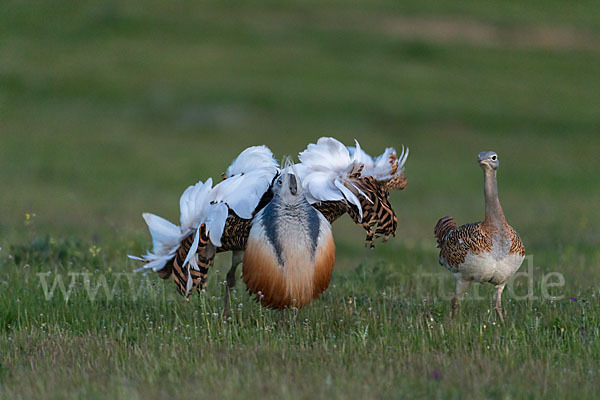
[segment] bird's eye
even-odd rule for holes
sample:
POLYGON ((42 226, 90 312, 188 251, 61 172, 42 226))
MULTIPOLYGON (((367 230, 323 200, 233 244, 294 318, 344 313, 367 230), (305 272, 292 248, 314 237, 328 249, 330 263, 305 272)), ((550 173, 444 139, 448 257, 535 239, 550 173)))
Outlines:
POLYGON ((490 158, 494 161, 496 161, 497 160, 497 156, 495 155, 490 158))

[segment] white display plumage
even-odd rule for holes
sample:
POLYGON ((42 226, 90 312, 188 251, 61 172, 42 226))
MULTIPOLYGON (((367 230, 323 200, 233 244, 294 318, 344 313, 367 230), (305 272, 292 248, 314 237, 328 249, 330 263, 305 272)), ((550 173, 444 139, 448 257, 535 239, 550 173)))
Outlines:
POLYGON ((182 232, 195 229, 200 225, 209 213, 207 200, 212 189, 212 179, 210 178, 204 183, 201 181, 194 185, 189 186, 183 193, 180 199, 180 209, 181 213, 180 218, 180 224, 182 232))
POLYGON ((278 164, 269 148, 263 145, 261 146, 253 146, 248 148, 241 152, 228 168, 226 172, 227 177, 231 177, 235 175, 244 174, 253 171, 264 170, 265 173, 269 173, 274 176, 278 171, 278 164))
MULTIPOLYGON (((205 183, 201 181, 187 188, 183 193, 180 199, 180 227, 163 218, 150 213, 143 214, 153 240, 153 250, 140 258, 132 256, 129 257, 147 262, 144 266, 137 270, 150 270, 157 271, 163 268, 168 260, 173 258, 182 240, 193 231, 198 229, 200 225, 209 221, 214 221, 214 216, 218 214, 210 203, 209 198, 212 187, 212 179, 209 178, 205 183)), ((210 228, 207 223, 207 231, 213 230, 215 236, 218 241, 222 232, 222 228, 219 234, 220 223, 212 223, 210 228)))
POLYGON ((369 176, 374 178, 379 181, 385 181, 393 178, 403 173, 405 164, 409 153, 409 149, 402 147, 402 152, 398 158, 396 151, 392 146, 385 149, 384 153, 376 157, 372 157, 359 147, 348 146, 348 150, 351 156, 356 157, 364 166, 362 173, 363 176, 369 176), (398 159, 398 167, 396 171, 392 171, 393 166, 390 162, 390 156, 392 155, 398 159))
POLYGON ((246 219, 251 219, 255 210, 263 195, 269 188, 274 178, 279 170, 278 165, 271 151, 265 146, 253 146, 243 151, 233 162, 226 172, 227 179, 226 179, 215 186, 211 195, 211 201, 217 204, 224 203, 240 217, 246 219))
POLYGON ((147 224, 153 240, 153 248, 152 252, 148 251, 143 257, 129 256, 129 258, 146 262, 143 267, 136 270, 136 272, 143 270, 150 270, 157 271, 163 268, 168 260, 173 257, 178 248, 182 237, 179 226, 173 224, 169 221, 156 215, 149 213, 144 213, 143 217, 147 224))
POLYGON ((265 146, 254 146, 243 151, 233 162, 227 171, 228 178, 212 188, 212 178, 188 187, 183 193, 180 199, 180 227, 160 217, 147 213, 143 214, 153 240, 153 250, 140 258, 132 256, 129 257, 147 262, 140 270, 161 270, 169 259, 173 258, 183 238, 195 231, 192 244, 183 265, 197 269, 197 260, 196 253, 199 243, 200 227, 204 224, 212 244, 217 247, 221 247, 221 240, 230 208, 241 218, 250 219, 262 196, 268 189, 278 170, 277 163, 274 159, 271 151, 265 146))
POLYGON ((352 181, 351 176, 360 170, 362 164, 361 160, 362 156, 359 143, 355 141, 357 150, 352 156, 347 147, 337 140, 330 137, 322 137, 314 144, 309 144, 306 150, 300 153, 299 157, 300 161, 295 167, 300 179, 308 201, 312 204, 322 201, 338 201, 344 199, 357 207, 361 219, 362 217, 362 209, 358 195, 368 198, 352 181))
MULTIPOLYGON (((199 278, 192 278, 191 270, 204 271, 199 264, 206 268, 211 264, 215 253, 221 251, 234 250, 234 266, 237 254, 243 252, 244 232, 239 230, 237 217, 252 221, 262 199, 269 200, 267 195, 280 171, 279 166, 272 153, 266 146, 254 146, 243 150, 227 169, 222 181, 213 187, 212 179, 187 187, 180 199, 180 226, 176 225, 158 216, 147 213, 143 214, 153 240, 153 249, 141 257, 130 257, 145 262, 144 266, 135 271, 145 270, 161 271, 167 263, 177 257, 174 267, 159 273, 162 279, 174 272, 179 289, 188 296, 199 278), (185 287, 180 286, 185 272, 180 268, 187 268, 187 281, 185 287), (209 242, 200 244, 201 232, 207 234, 209 242), (187 254, 180 252, 183 240, 186 248, 191 243, 187 254), (237 239, 231 235, 240 235, 237 239)), ((384 153, 374 158, 363 151, 356 140, 355 146, 347 147, 335 138, 323 137, 299 154, 299 163, 294 165, 289 162, 281 173, 287 172, 295 175, 307 201, 318 209, 322 206, 320 202, 344 202, 345 206, 353 205, 357 212, 346 208, 356 222, 363 222, 363 204, 367 210, 366 219, 373 220, 371 209, 364 203, 376 201, 374 196, 387 196, 381 200, 387 203, 388 190, 405 187, 406 183, 403 173, 408 151, 403 149, 399 158, 393 148, 386 148, 384 153), (371 177, 380 182, 373 187, 373 181, 366 177, 371 177)), ((396 228, 395 217, 387 230, 393 233, 396 228)), ((369 230, 367 239, 375 234, 369 230)), ((241 227, 249 225, 247 220, 241 227)), ((393 210, 388 213, 394 218, 393 210)), ((334 209, 339 210, 339 204, 334 209)))

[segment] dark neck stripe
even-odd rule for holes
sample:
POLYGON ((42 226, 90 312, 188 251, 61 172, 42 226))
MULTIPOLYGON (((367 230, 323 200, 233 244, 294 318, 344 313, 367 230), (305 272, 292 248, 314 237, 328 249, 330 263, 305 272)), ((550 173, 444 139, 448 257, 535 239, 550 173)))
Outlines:
POLYGON ((275 251, 278 261, 280 265, 284 265, 283 254, 283 250, 280 242, 277 237, 277 219, 278 213, 277 206, 275 201, 271 201, 263 210, 262 220, 261 222, 263 226, 268 240, 273 247, 275 251))
MULTIPOLYGON (((280 237, 280 223, 286 223, 281 218, 282 211, 285 213, 278 201, 274 199, 263 209, 263 213, 261 221, 267 238, 274 249, 280 265, 284 265, 285 260, 283 254, 283 248, 280 237)), ((320 220, 316 210, 307 203, 303 214, 306 219, 304 223, 299 222, 295 228, 301 230, 309 236, 310 244, 310 257, 314 258, 316 251, 320 229, 320 220)))
POLYGON ((308 206, 307 211, 308 232, 310 239, 312 254, 313 259, 316 252, 317 247, 321 221, 320 221, 318 213, 312 206, 308 206))

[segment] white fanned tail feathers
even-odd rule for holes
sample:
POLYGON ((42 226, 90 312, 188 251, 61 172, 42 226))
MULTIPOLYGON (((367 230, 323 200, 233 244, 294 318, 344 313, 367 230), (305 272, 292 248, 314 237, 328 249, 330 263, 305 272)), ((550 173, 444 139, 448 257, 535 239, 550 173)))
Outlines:
POLYGON ((150 270, 157 271, 163 269, 167 261, 174 257, 175 253, 179 247, 182 236, 179 226, 174 225, 169 221, 163 218, 150 213, 143 213, 143 217, 147 224, 153 240, 153 252, 149 251, 140 257, 129 255, 129 258, 145 262, 144 266, 134 271, 150 270))
POLYGON ((211 199, 215 204, 224 203, 238 216, 245 219, 251 219, 256 208, 265 192, 269 189, 272 182, 279 170, 278 165, 271 151, 265 146, 253 146, 243 151, 233 162, 226 172, 226 179, 221 182, 214 187, 211 199))
MULTIPOLYGON (((242 151, 223 174, 224 179, 213 187, 212 179, 192 185, 185 190, 180 199, 180 226, 176 225, 158 216, 147 213, 143 214, 153 240, 153 250, 140 257, 129 257, 145 262, 137 271, 159 271, 175 257, 183 240, 193 235, 192 244, 181 267, 188 270, 188 292, 192 287, 190 268, 198 270, 198 258, 199 246, 212 246, 219 248, 226 244, 229 236, 223 238, 225 227, 231 213, 248 220, 252 219, 265 193, 270 190, 275 178, 280 172, 278 164, 270 150, 265 146, 253 146, 242 151), (200 234, 203 225, 209 240, 200 245, 200 234)), ((347 147, 335 138, 323 137, 299 154, 300 163, 286 166, 285 170, 297 176, 309 204, 342 201, 355 207, 361 221, 375 209, 381 209, 376 197, 368 196, 369 191, 364 178, 369 177, 382 184, 383 191, 394 187, 394 180, 403 179, 404 165, 408 156, 408 150, 403 148, 399 157, 393 148, 387 148, 379 157, 372 157, 362 150, 358 142, 352 147, 347 147)))
POLYGON ((400 156, 397 155, 396 151, 392 146, 385 149, 384 153, 376 157, 372 157, 358 146, 356 147, 348 146, 349 153, 354 157, 358 157, 359 161, 365 165, 361 173, 364 176, 369 176, 381 182, 387 181, 396 177, 403 173, 405 164, 409 153, 409 149, 403 146, 400 156))
POLYGON ((312 204, 327 201, 340 201, 344 200, 349 204, 355 206, 362 221, 363 215, 363 210, 360 199, 361 195, 369 203, 374 202, 362 190, 361 178, 370 177, 390 188, 404 188, 405 180, 403 186, 397 185, 397 180, 403 181, 404 168, 409 152, 408 148, 403 148, 399 157, 393 147, 386 148, 383 154, 376 157, 372 157, 362 150, 359 143, 355 139, 355 146, 345 146, 339 141, 330 137, 322 137, 314 144, 309 144, 306 150, 299 154, 300 163, 295 166, 296 172, 302 180, 305 193, 308 201, 312 204))
MULTIPOLYGON (((180 198, 180 227, 161 217, 148 213, 143 214, 153 240, 153 250, 142 257, 129 256, 133 259, 144 261, 146 264, 135 271, 153 270, 158 271, 165 267, 166 262, 173 258, 183 239, 196 229, 197 232, 202 224, 206 224, 208 233, 212 230, 216 241, 220 240, 219 228, 221 224, 224 226, 227 215, 223 218, 210 202, 210 195, 212 187, 212 179, 208 179, 205 183, 200 182, 187 188, 180 198), (215 223, 215 220, 223 220, 215 223)), ((195 260, 191 260, 193 265, 195 260)))
POLYGON ((264 173, 276 174, 278 170, 278 164, 269 148, 263 145, 261 146, 253 146, 246 149, 236 158, 228 168, 226 172, 227 177, 231 177, 235 175, 245 174, 252 172, 257 172, 262 169, 264 173))
POLYGON ((180 198, 180 227, 158 216, 147 213, 143 214, 153 239, 153 250, 142 257, 129 256, 133 259, 144 261, 145 265, 135 271, 159 271, 174 257, 182 240, 193 232, 194 236, 193 241, 182 267, 188 267, 188 292, 192 285, 190 268, 198 269, 197 252, 199 244, 200 228, 204 225, 212 245, 219 248, 230 209, 241 218, 250 219, 264 193, 268 190, 274 177, 278 172, 278 166, 270 150, 265 146, 254 146, 245 150, 236 158, 228 169, 226 179, 213 187, 210 177, 205 183, 200 182, 187 188, 180 198))
POLYGON ((312 204, 323 201, 338 201, 345 200, 357 208, 361 219, 363 210, 358 196, 362 196, 370 202, 370 200, 355 183, 355 179, 360 176, 364 165, 362 151, 359 144, 356 140, 356 150, 352 155, 347 147, 337 140, 329 137, 323 137, 318 140, 316 144, 309 144, 306 150, 299 154, 300 163, 294 167, 300 176, 307 199, 312 204))

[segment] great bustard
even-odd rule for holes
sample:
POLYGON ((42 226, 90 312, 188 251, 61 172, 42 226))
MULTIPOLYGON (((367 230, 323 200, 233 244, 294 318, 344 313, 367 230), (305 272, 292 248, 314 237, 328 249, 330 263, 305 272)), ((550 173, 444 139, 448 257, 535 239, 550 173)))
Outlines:
MULTIPOLYGON (((281 173, 271 151, 264 146, 254 146, 243 151, 222 176, 223 180, 213 187, 211 179, 189 187, 180 198, 181 225, 177 226, 162 218, 149 213, 143 214, 153 239, 153 251, 141 257, 131 257, 145 262, 140 270, 154 270, 163 280, 173 276, 178 291, 187 298, 197 289, 204 289, 209 269, 217 252, 232 251, 232 265, 227 275, 225 297, 225 313, 228 307, 230 290, 234 287, 236 279, 236 269, 243 259, 253 219, 274 198, 274 185, 281 173)), ((363 152, 357 142, 355 147, 347 147, 334 138, 321 138, 300 154, 300 163, 295 165, 289 172, 298 176, 305 199, 331 223, 347 212, 356 224, 362 225, 367 234, 367 244, 372 246, 374 237, 394 235, 397 227, 397 219, 388 199, 390 190, 403 189, 407 183, 404 173, 404 166, 409 152, 403 150, 399 157, 393 148, 389 148, 381 155, 374 158, 363 152)))
POLYGON ((273 190, 274 196, 271 202, 257 214, 252 223, 243 261, 243 279, 249 292, 256 295, 258 300, 265 306, 280 309, 291 307, 299 308, 307 305, 329 287, 331 274, 335 261, 335 247, 330 225, 324 216, 309 204, 296 175, 285 171, 277 180, 273 190))
POLYGON ((504 322, 501 300, 501 296, 507 282, 520 267, 525 257, 525 249, 519 235, 507 222, 499 201, 496 175, 499 164, 498 155, 494 152, 489 151, 479 153, 478 162, 484 173, 485 218, 483 222, 466 224, 458 227, 453 218, 448 216, 441 218, 438 222, 434 230, 440 252, 440 263, 448 268, 453 274, 456 279, 456 290, 452 300, 452 313, 454 317, 458 313, 460 297, 467 289, 471 282, 490 283, 496 287, 495 307, 501 321, 504 322))

